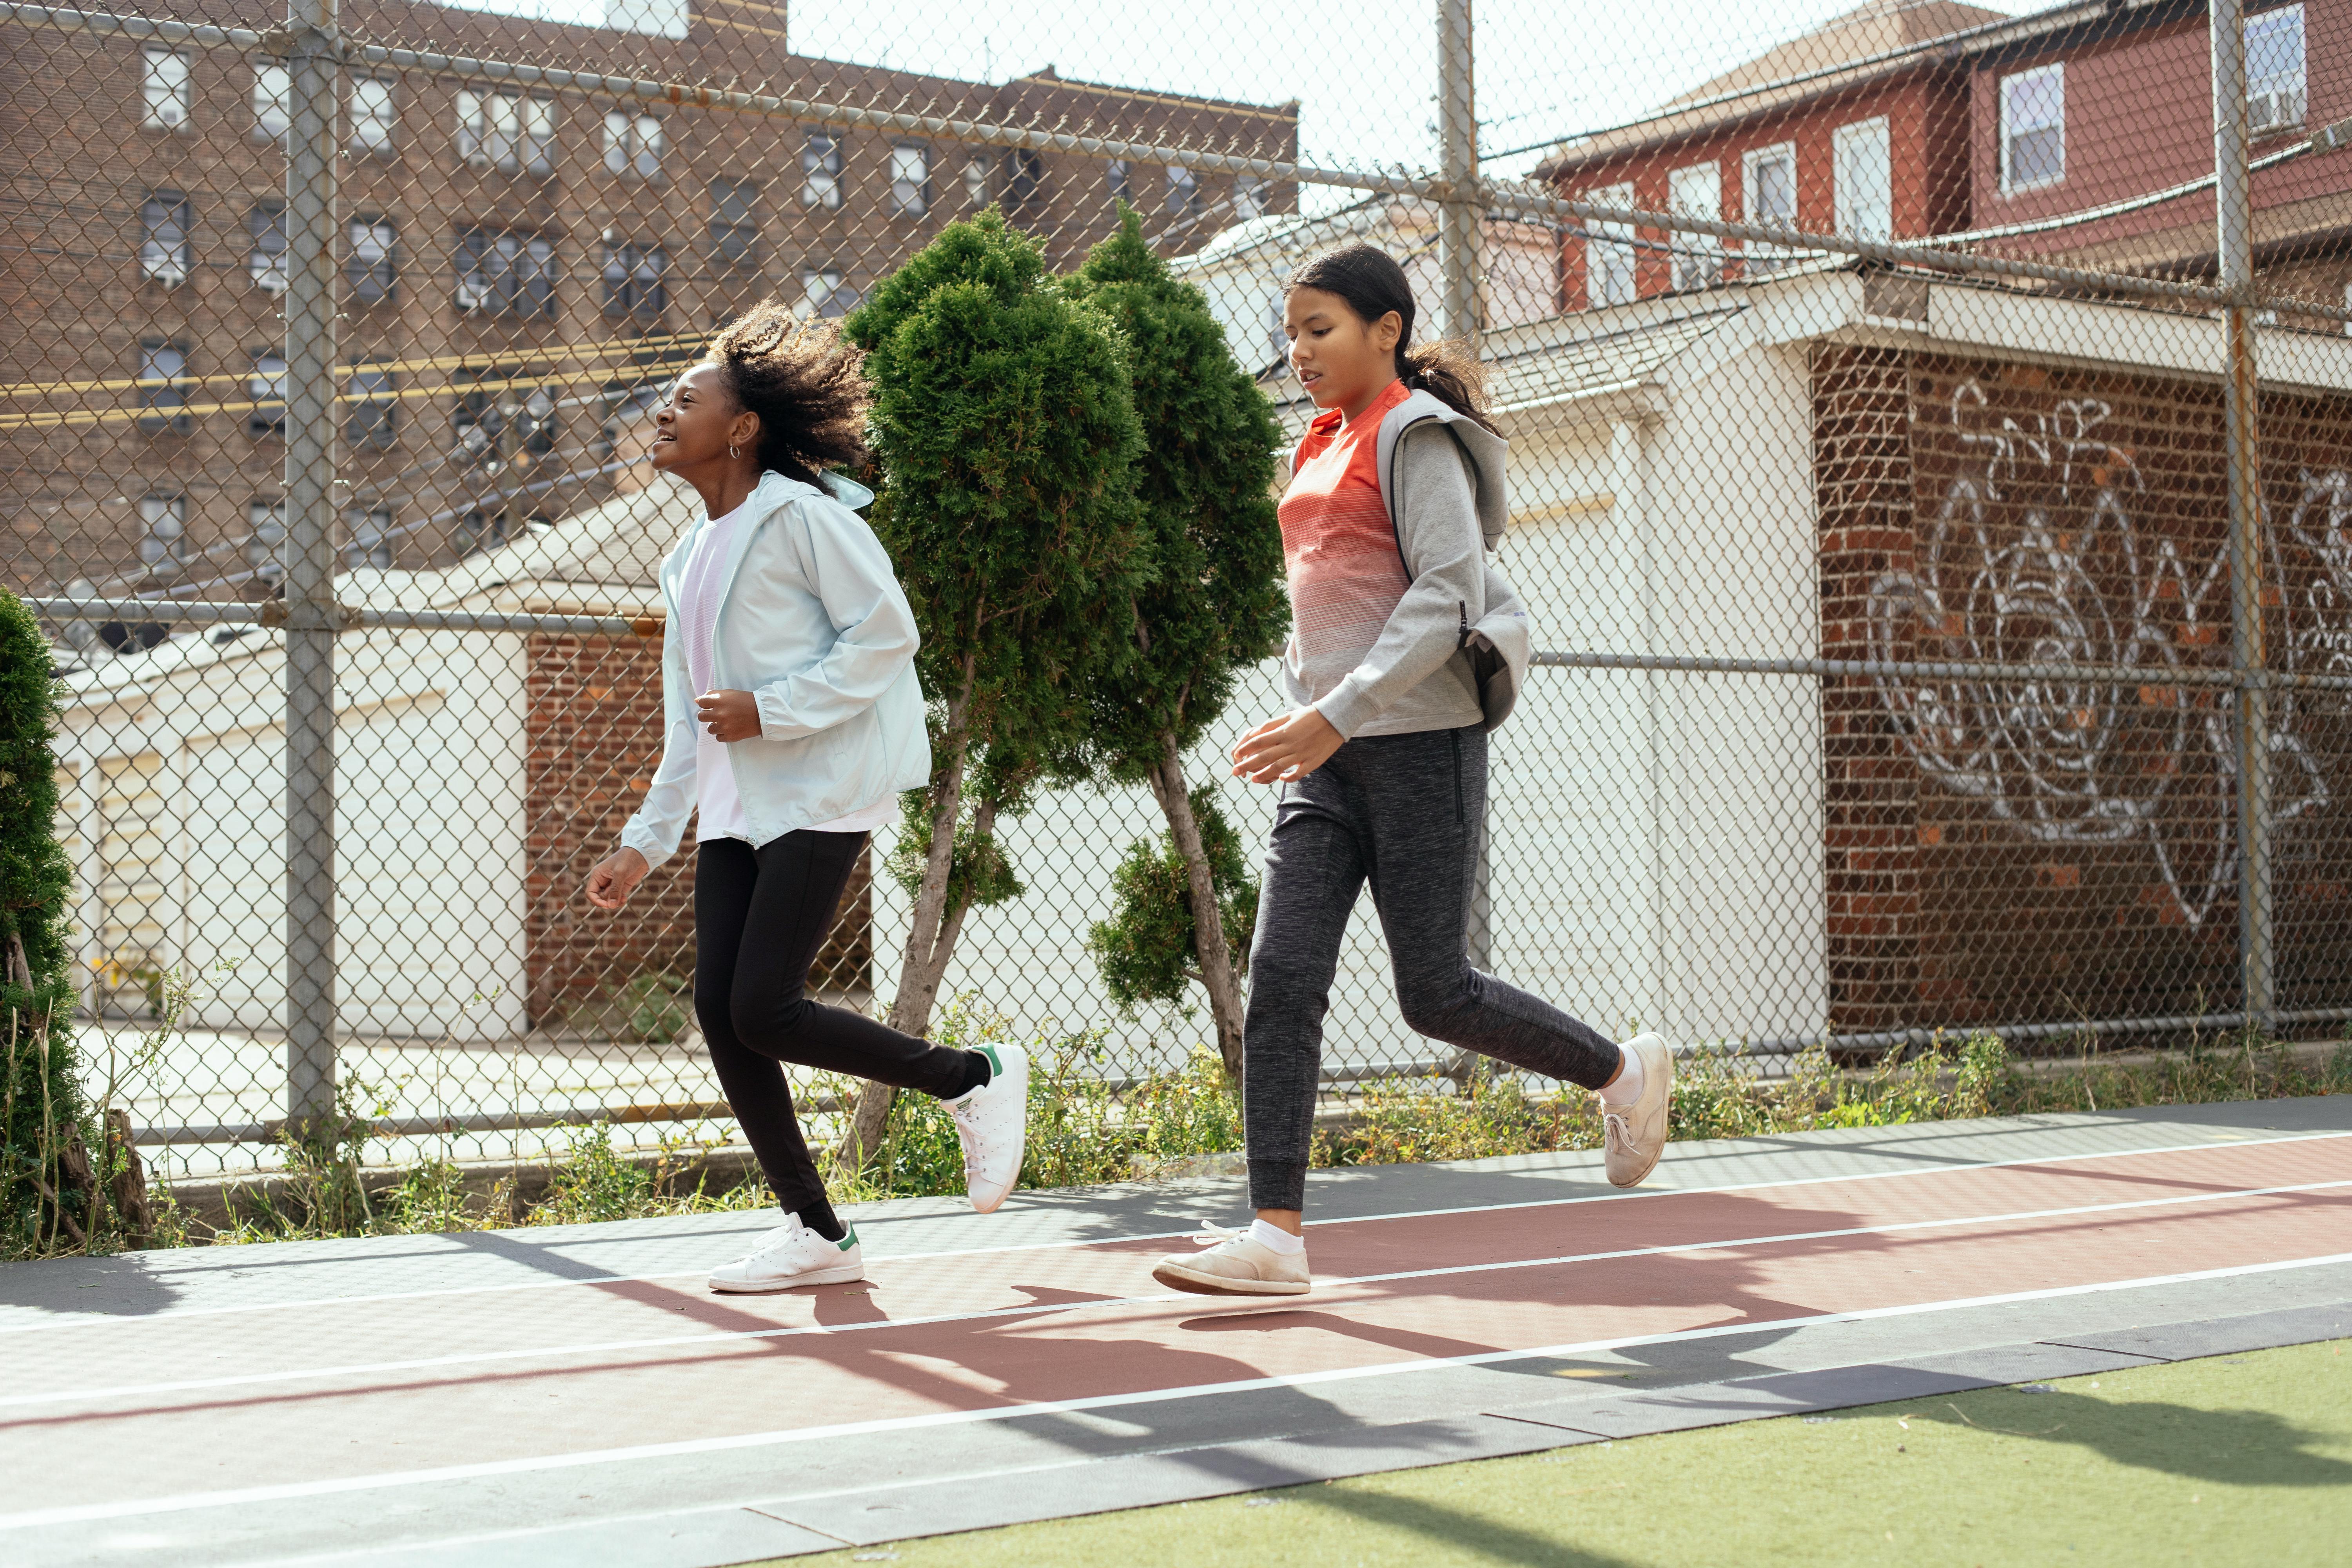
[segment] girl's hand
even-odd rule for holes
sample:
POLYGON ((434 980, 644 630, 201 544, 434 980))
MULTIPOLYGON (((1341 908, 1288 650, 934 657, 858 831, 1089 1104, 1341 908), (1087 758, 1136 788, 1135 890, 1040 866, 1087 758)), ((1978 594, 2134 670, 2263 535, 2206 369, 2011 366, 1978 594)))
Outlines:
POLYGON ((756 738, 762 732, 754 694, 745 690, 719 689, 697 698, 698 721, 718 742, 726 742, 756 738))
POLYGON ((610 855, 592 870, 586 887, 586 897, 593 906, 608 910, 619 909, 649 871, 649 866, 641 852, 633 847, 623 847, 610 855))
POLYGON ((1318 769, 1344 742, 1344 738, 1317 709, 1308 706, 1261 724, 1244 736, 1233 751, 1234 775, 1258 784, 1296 781, 1318 769))

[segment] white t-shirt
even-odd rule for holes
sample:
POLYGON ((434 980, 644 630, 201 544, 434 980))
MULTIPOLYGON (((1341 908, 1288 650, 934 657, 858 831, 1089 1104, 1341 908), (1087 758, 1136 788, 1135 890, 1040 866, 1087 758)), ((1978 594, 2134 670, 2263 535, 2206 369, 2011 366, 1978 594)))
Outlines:
MULTIPOLYGON (((698 695, 712 689, 715 629, 723 569, 737 531, 749 502, 706 524, 687 563, 680 581, 680 605, 692 691, 698 695)), ((726 747, 697 722, 698 842, 731 838, 751 842, 726 747)), ((809 829, 823 832, 869 832, 891 822, 899 811, 896 799, 888 796, 873 805, 809 829)))

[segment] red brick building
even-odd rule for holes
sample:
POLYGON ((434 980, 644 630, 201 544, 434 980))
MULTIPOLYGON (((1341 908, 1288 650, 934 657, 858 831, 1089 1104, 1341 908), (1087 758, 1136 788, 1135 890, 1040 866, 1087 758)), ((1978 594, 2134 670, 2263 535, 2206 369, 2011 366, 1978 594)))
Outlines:
MULTIPOLYGON (((2214 203, 2210 186, 2147 205, 2137 200, 2210 177, 2213 165, 2210 42, 2203 4, 2156 3, 2119 7, 2086 4, 2037 15, 1983 41, 1971 60, 1969 170, 1972 228, 1993 236, 2001 254, 2037 256, 2090 268, 2210 275, 2214 243, 2214 203), (2130 210, 2033 231, 2050 220, 2120 206, 2130 210)), ((2352 4, 2345 0, 2249 5, 2246 23, 2252 157, 2258 162, 2352 114, 2352 4)), ((2273 285, 2343 301, 2343 242, 2352 231, 2352 156, 2325 153, 2292 157, 2253 174, 2256 263, 2273 285)))
MULTIPOLYGON (((1951 49, 1921 50, 1920 44, 2002 21, 2003 14, 1948 0, 1874 0, 1685 93, 1637 123, 1568 143, 1546 158, 1536 172, 1566 195, 1633 207, 1871 237, 1914 238, 1964 226, 1969 215, 1969 72, 1951 49)), ((1753 275, 1770 266, 1753 247, 1696 236, 1598 230, 1569 238, 1562 254, 1562 308, 1589 309, 1753 275)))

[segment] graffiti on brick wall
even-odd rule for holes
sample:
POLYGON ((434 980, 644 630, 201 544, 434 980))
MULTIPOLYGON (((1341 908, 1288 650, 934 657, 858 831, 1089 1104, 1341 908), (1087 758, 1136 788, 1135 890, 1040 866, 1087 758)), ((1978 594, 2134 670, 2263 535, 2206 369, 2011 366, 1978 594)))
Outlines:
MULTIPOLYGON (((2026 419, 1994 413, 1979 383, 1969 379, 1956 388, 1948 408, 1960 452, 1957 471, 1922 529, 1909 569, 1895 562, 1872 583, 1866 608, 1873 659, 1988 661, 2063 667, 2044 679, 1999 681, 1880 677, 1875 684, 1897 732, 1926 779, 1984 805, 1995 819, 2033 841, 2083 844, 2145 844, 2180 918, 2200 927, 2234 888, 2232 805, 2237 773, 2227 690, 2160 685, 2171 671, 2221 664, 2230 643, 2226 541, 2189 541, 2149 528, 2140 517, 2151 499, 2135 455, 2103 433, 2113 408, 2096 398, 2063 398, 2026 419), (2067 678, 2069 664, 2147 671, 2147 685, 2067 678)), ((2304 474, 2304 493, 2286 527, 2316 564, 2275 665, 2352 668, 2352 478, 2339 471, 2304 474)), ((2284 824, 2326 805, 2328 783, 2300 735, 2296 694, 2280 692, 2273 702, 2273 819, 2284 824)))

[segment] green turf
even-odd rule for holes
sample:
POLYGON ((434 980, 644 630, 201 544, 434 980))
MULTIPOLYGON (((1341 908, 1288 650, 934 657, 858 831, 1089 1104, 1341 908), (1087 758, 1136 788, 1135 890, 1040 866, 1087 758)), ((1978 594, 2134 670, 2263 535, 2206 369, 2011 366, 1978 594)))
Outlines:
POLYGON ((2066 1379, 2044 1394, 2003 1388, 1844 1411, 1829 1419, 1792 1417, 1299 1487, 1277 1491, 1034 1524, 791 1560, 796 1566, 894 1559, 908 1568, 1042 1568, 1105 1563, 1119 1568, 1257 1568, 1269 1564, 1829 1564, 2250 1563, 2264 1568, 2352 1564, 2352 1358, 2344 1341, 2066 1379))

